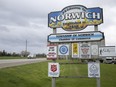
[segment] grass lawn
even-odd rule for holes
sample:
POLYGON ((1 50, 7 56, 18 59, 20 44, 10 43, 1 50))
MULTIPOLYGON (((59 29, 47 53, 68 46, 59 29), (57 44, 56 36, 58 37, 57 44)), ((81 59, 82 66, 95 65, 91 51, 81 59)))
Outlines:
MULTIPOLYGON (((52 78, 48 77, 48 62, 43 62, 41 63, 29 64, 15 67, 0 69, 0 87, 51 87, 51 79, 52 78)), ((82 78, 57 78, 56 81, 56 87, 96 87, 96 79, 82 78)), ((101 64, 101 87, 116 87, 116 65, 110 64, 101 64)), ((81 75, 87 76, 87 64, 75 64, 73 65, 60 65, 61 67, 61 76, 72 75, 83 76, 81 75)))

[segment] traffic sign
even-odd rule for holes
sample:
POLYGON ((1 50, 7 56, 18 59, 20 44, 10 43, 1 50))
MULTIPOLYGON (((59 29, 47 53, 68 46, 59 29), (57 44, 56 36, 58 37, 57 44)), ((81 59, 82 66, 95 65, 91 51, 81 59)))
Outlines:
POLYGON ((58 42, 78 42, 76 41, 80 42, 83 42, 88 41, 86 42, 91 41, 99 41, 103 39, 104 39, 104 33, 99 31, 93 31, 91 32, 86 32, 72 33, 64 33, 54 34, 50 34, 48 37, 48 42, 55 42, 53 43, 58 42))

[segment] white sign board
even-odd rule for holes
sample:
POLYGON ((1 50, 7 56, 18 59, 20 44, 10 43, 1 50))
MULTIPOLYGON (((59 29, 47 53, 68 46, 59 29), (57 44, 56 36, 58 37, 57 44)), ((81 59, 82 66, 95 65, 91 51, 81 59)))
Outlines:
POLYGON ((57 57, 57 46, 55 45, 48 45, 47 48, 47 59, 56 59, 57 57))
POLYGON ((62 45, 58 45, 58 55, 69 55, 69 45, 63 44, 62 45))
POLYGON ((91 52, 90 45, 91 47, 90 43, 81 43, 80 46, 80 58, 91 58, 91 52))
POLYGON ((88 77, 100 77, 100 64, 95 62, 89 62, 88 65, 88 77))
POLYGON ((79 43, 72 43, 72 58, 79 58, 79 43))
POLYGON ((91 45, 91 54, 94 55, 98 55, 98 51, 100 51, 98 49, 98 45, 91 45))
POLYGON ((48 41, 51 42, 71 42, 84 41, 98 41, 103 39, 104 38, 104 34, 103 33, 98 31, 93 31, 95 32, 87 32, 73 33, 62 33, 56 34, 52 34, 48 36, 48 41))
POLYGON ((115 46, 102 46, 104 47, 99 47, 99 55, 100 57, 105 56, 105 57, 116 56, 115 46))
POLYGON ((48 77, 59 77, 60 73, 60 68, 59 63, 48 63, 48 77))

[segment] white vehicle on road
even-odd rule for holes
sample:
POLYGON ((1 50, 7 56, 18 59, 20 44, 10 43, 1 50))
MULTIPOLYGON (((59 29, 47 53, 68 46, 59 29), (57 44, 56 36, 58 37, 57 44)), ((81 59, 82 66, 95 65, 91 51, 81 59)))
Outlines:
POLYGON ((27 56, 29 58, 27 59, 32 59, 36 58, 36 55, 32 54, 31 54, 27 56))

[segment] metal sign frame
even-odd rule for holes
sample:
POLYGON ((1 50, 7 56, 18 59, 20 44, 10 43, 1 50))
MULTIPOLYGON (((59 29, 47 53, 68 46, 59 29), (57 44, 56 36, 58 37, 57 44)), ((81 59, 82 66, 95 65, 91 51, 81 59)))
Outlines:
MULTIPOLYGON (((98 32, 98 25, 102 23, 103 23, 103 9, 99 7, 93 8, 86 8, 85 6, 81 5, 73 5, 65 7, 62 11, 52 12, 48 14, 48 27, 53 28, 53 34, 50 35, 56 35, 57 33, 56 28, 62 28, 67 31, 77 31, 82 30, 88 26, 90 25, 94 25, 94 32, 98 32), (50 17, 53 17, 51 20, 50 17), (74 11, 70 11, 70 10, 74 10, 74 11), (67 19, 64 21, 62 20, 67 19), (76 9, 77 12, 75 12, 76 9), (65 18, 64 16, 65 14, 65 18)), ((52 77, 52 87, 56 87, 56 77, 52 77)), ((95 79, 97 79, 97 87, 100 87, 100 79, 99 77, 95 79)), ((99 41, 103 39, 104 39, 104 35, 102 32, 102 38, 100 40, 96 40, 94 39, 93 41, 99 41)), ((84 41, 86 40, 80 42, 87 42, 88 40, 84 41)), ((53 43, 51 42, 48 40, 48 42, 50 42, 49 44, 53 43)), ((55 62, 57 61, 53 59, 53 62, 55 62)), ((71 43, 75 41, 69 41, 71 43)), ((90 41, 92 42, 92 40, 89 40, 90 41)), ((49 34, 48 38, 50 36, 49 34)), ((76 40, 75 42, 77 42, 76 40)), ((52 42, 54 43, 56 42, 52 42)))

